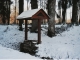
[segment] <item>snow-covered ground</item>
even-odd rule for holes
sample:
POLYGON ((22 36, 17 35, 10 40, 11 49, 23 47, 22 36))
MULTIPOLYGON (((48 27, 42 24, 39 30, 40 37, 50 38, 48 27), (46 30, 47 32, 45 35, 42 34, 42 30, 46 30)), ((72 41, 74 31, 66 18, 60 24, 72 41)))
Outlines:
POLYGON ((24 41, 24 32, 18 30, 18 26, 14 25, 7 25, 9 26, 5 25, 0 25, 0 59, 40 59, 38 58, 30 55, 30 54, 19 52, 20 43, 24 41), (8 27, 8 28, 7 29, 7 27, 8 27))
MULTIPOLYGON (((42 32, 41 37, 42 43, 38 45, 37 46, 39 47, 36 54, 37 55, 40 57, 47 57, 55 59, 68 59, 66 58, 73 59, 80 59, 80 33, 79 29, 80 31, 80 26, 74 26, 70 28, 66 31, 60 34, 59 34, 56 36, 52 38, 50 38, 44 34, 46 32, 42 32)), ((24 40, 24 31, 20 31, 18 30, 18 26, 16 25, 0 25, 0 58, 12 58, 12 59, 14 58, 31 59, 29 58, 33 59, 37 59, 39 58, 30 55, 26 53, 19 52, 20 42, 21 44, 24 40)), ((33 34, 29 32, 28 31, 29 37, 28 35, 28 39, 37 39, 36 36, 37 38, 36 34, 37 36, 36 32, 35 34, 33 34)), ((61 27, 59 26, 61 25, 57 26, 55 27, 61 27)))
POLYGON ((18 30, 18 26, 14 25, 10 26, 12 25, 0 25, 0 44, 5 47, 14 49, 19 50, 19 44, 24 41, 24 32, 18 30))
POLYGON ((8 48, 4 47, 3 48, 0 44, 0 59, 39 59, 39 58, 32 56, 26 53, 19 52, 19 51, 8 48))
POLYGON ((60 34, 59 34, 56 36, 52 38, 50 38, 46 36, 44 36, 46 37, 42 36, 42 43, 39 45, 37 46, 39 47, 37 51, 39 52, 35 53, 41 57, 47 57, 52 58, 63 59, 67 59, 67 58, 71 59, 75 59, 79 58, 80 60, 80 26, 74 26, 70 28, 66 31, 60 34))

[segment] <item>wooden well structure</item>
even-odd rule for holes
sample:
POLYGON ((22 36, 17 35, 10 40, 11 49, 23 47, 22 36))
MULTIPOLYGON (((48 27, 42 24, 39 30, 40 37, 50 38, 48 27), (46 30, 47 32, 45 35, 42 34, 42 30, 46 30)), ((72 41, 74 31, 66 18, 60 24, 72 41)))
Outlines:
MULTIPOLYGON (((29 41, 28 38, 28 32, 27 34, 28 30, 27 21, 30 20, 38 20, 38 39, 37 43, 40 44, 41 42, 41 20, 45 19, 49 19, 49 17, 43 9, 32 9, 34 10, 30 10, 22 12, 17 18, 17 20, 25 20, 25 41, 29 41)), ((34 41, 33 39, 32 41, 34 41)))

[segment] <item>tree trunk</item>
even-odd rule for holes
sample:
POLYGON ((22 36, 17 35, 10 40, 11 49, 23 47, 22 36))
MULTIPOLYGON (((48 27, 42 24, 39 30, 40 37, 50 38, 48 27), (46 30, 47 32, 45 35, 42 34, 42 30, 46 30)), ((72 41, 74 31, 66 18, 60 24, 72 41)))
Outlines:
POLYGON ((78 5, 79 3, 79 12, 78 10, 79 16, 79 25, 80 23, 80 0, 79 0, 78 5))
POLYGON ((16 10, 17 4, 17 0, 15 0, 15 17, 14 24, 16 24, 16 12, 17 14, 16 10))
POLYGON ((63 23, 62 22, 62 11, 61 4, 61 0, 59 0, 58 3, 58 11, 59 17, 58 21, 59 19, 59 24, 63 23))
POLYGON ((10 23, 10 0, 9 0, 8 5, 9 5, 8 8, 8 26, 10 23))
POLYGON ((0 13, 2 16, 2 21, 4 25, 6 22, 5 16, 6 16, 5 10, 6 10, 4 5, 4 1, 2 0, 0 0, 0 13))
POLYGON ((27 10, 29 10, 28 5, 29 0, 27 0, 27 10))
POLYGON ((62 17, 61 13, 61 9, 59 9, 59 16, 60 16, 59 20, 59 24, 63 23, 62 22, 62 18, 60 17, 62 17))
POLYGON ((48 0, 47 9, 48 7, 48 13, 50 17, 49 21, 48 22, 49 27, 48 25, 48 31, 47 35, 50 37, 54 36, 55 34, 55 10, 56 0, 48 0))
POLYGON ((79 25, 80 23, 80 9, 79 11, 79 25))
POLYGON ((72 13, 72 21, 71 19, 72 24, 77 24, 78 26, 78 1, 77 0, 73 0, 72 13))
POLYGON ((62 3, 62 23, 64 24, 65 23, 65 19, 67 6, 67 0, 63 0, 62 3))
POLYGON ((80 18, 79 20, 79 26, 80 24, 80 18))
MULTIPOLYGON (((24 8, 23 3, 24 5, 24 0, 19 0, 19 14, 21 14, 22 13, 24 8)), ((23 20, 19 20, 19 30, 22 31, 23 30, 22 27, 23 20)))
MULTIPOLYGON (((31 32, 35 32, 38 27, 38 20, 32 20, 32 25, 31 32)), ((31 0, 31 9, 35 9, 38 8, 37 0, 31 0)))
POLYGON ((9 20, 7 22, 9 26, 10 18, 10 0, 4 0, 6 1, 2 0, 0 2, 0 13, 2 16, 2 20, 3 24, 6 24, 6 20, 9 20))

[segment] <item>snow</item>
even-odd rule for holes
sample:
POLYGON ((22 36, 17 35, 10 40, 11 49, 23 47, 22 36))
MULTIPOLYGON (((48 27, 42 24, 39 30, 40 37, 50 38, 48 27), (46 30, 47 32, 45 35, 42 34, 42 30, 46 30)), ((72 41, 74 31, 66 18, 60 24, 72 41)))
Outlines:
POLYGON ((5 25, 0 25, 0 44, 4 46, 5 47, 19 50, 19 47, 18 49, 20 42, 23 42, 24 40, 24 32, 18 31, 18 26, 14 25, 11 26, 11 25, 6 26, 8 25, 3 26, 5 25), (7 27, 8 27, 8 28, 7 29, 7 27), (15 49, 15 47, 16 47, 16 48, 15 49))
POLYGON ((25 53, 19 52, 19 51, 8 48, 2 47, 0 44, 0 59, 39 59, 35 57, 25 53))
MULTIPOLYGON (((42 33, 41 36, 41 42, 42 40, 41 44, 37 45, 36 46, 40 47, 37 49, 37 53, 35 54, 39 57, 32 56, 27 53, 23 53, 19 51, 20 47, 20 42, 21 44, 24 40, 24 31, 20 31, 18 30, 18 26, 16 25, 0 25, 0 59, 10 59, 8 58, 17 59, 39 59, 41 57, 47 57, 55 59, 80 59, 80 33, 79 29, 80 31, 80 26, 74 26, 63 32, 64 33, 56 34, 58 35, 52 38, 49 38, 49 37, 45 35, 45 31, 40 32, 42 33)), ((37 35, 36 33, 32 34, 33 33, 28 32, 28 39, 31 39, 29 40, 34 39, 32 40, 36 39, 37 41, 37 35)), ((55 26, 60 28, 62 25, 57 25, 55 26)), ((67 26, 66 24, 65 26, 67 26)))
POLYGON ((41 9, 35 9, 31 10, 28 10, 21 13, 17 18, 17 19, 28 18, 32 17, 35 13, 36 13, 41 9))

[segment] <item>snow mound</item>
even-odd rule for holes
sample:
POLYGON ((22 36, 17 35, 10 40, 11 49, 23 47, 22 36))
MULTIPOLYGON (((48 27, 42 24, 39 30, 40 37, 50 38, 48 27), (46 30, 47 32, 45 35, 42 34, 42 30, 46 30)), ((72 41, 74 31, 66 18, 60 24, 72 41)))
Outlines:
POLYGON ((11 48, 17 50, 19 50, 20 44, 20 43, 24 41, 24 32, 23 31, 19 31, 18 28, 18 26, 16 25, 6 25, 8 26, 4 25, 0 25, 0 45, 5 46, 3 47, 11 48))

